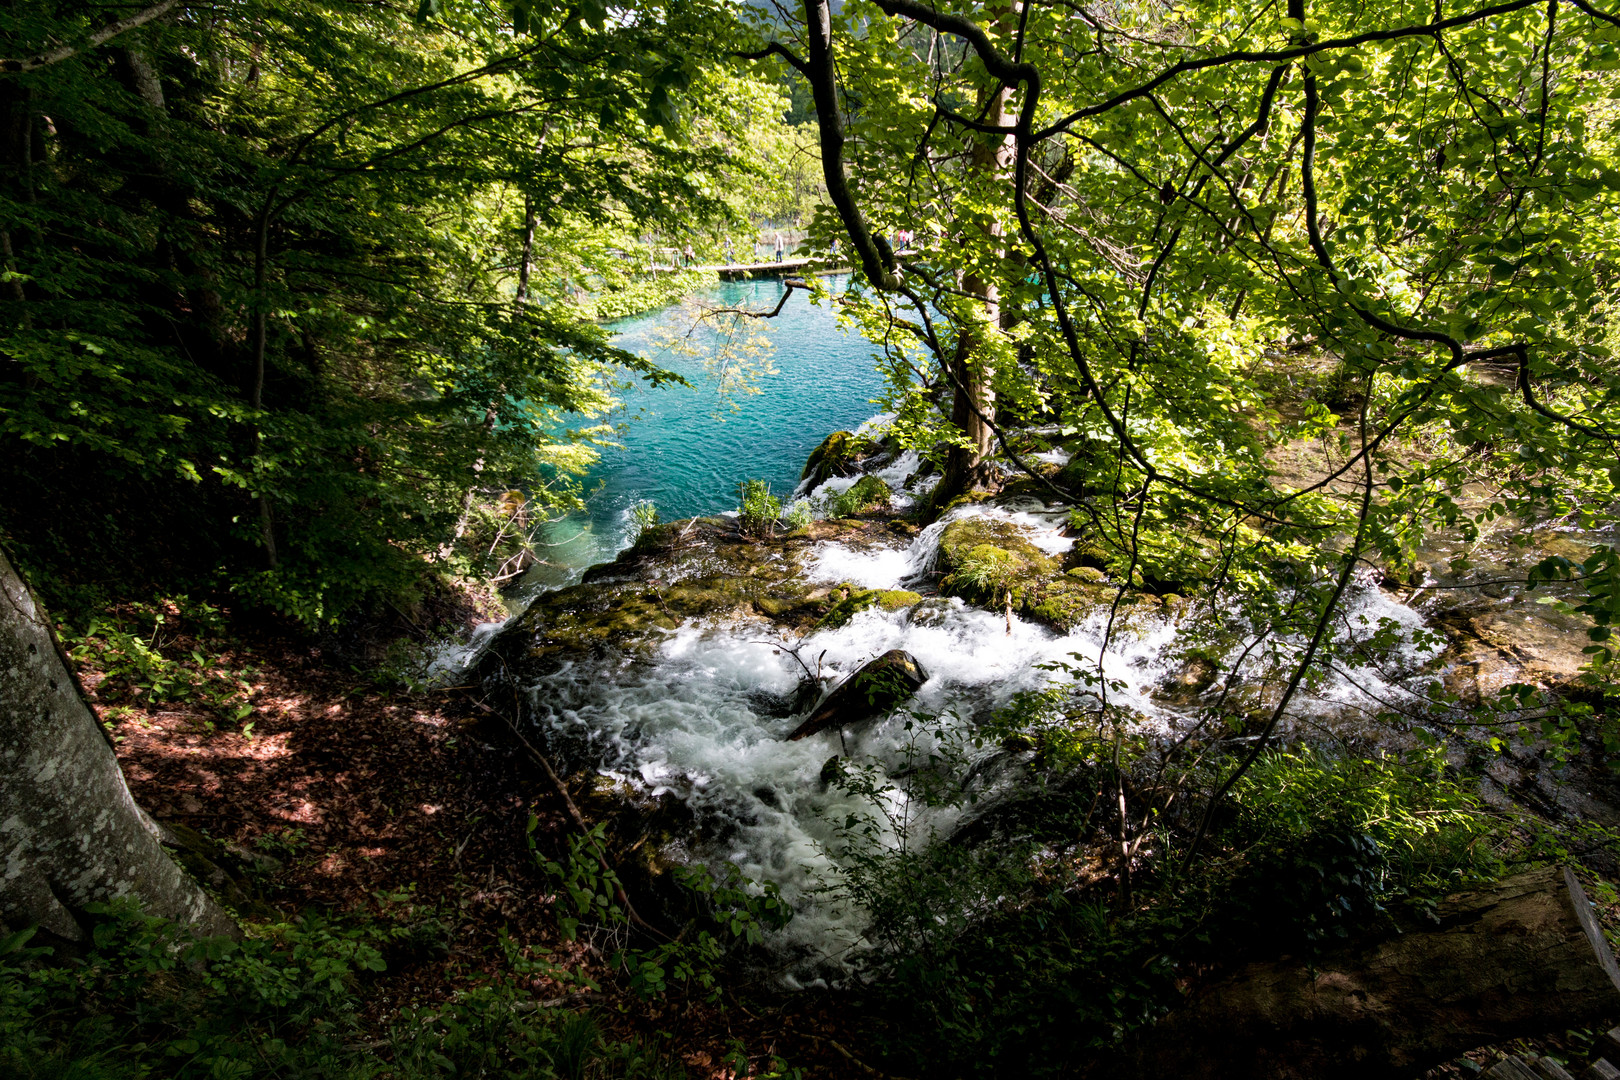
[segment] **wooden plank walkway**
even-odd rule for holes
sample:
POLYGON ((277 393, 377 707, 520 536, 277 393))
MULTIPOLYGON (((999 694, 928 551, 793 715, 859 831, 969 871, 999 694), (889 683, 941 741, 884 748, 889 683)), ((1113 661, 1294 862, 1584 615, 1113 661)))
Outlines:
POLYGON ((714 272, 723 280, 740 280, 760 278, 781 278, 804 272, 808 268, 819 274, 849 273, 849 267, 842 265, 837 265, 812 258, 801 258, 776 262, 756 263, 706 264, 687 267, 671 266, 656 266, 651 269, 660 272, 673 272, 686 269, 714 272))

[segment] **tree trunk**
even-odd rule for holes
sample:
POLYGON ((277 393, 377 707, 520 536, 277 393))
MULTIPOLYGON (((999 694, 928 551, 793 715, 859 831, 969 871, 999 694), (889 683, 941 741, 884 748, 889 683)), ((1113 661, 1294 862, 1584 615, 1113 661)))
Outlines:
POLYGON ((170 857, 161 844, 162 829, 134 803, 109 744, 61 658, 43 613, 4 554, 0 551, 0 923, 13 929, 36 924, 67 940, 80 940, 85 935, 75 913, 90 903, 132 896, 151 914, 189 924, 206 934, 236 934, 234 923, 170 857))
MULTIPOLYGON (((990 366, 984 350, 985 337, 996 332, 1000 325, 999 290, 995 282, 970 273, 962 276, 963 293, 982 298, 982 320, 965 321, 960 325, 957 347, 950 361, 950 382, 954 390, 951 424, 966 436, 967 445, 953 445, 948 449, 941 480, 930 500, 934 512, 942 511, 948 502, 984 480, 984 464, 992 449, 995 409, 990 366)), ((1006 182, 1015 149, 1010 135, 993 142, 978 137, 972 146, 971 169, 987 180, 1006 182)), ((1011 91, 1002 85, 992 87, 984 112, 984 123, 998 125, 1006 123, 1006 107, 1011 91)), ((992 222, 983 227, 983 236, 994 241, 1001 236, 1000 224, 992 222)))
POLYGON ((525 195, 525 205, 519 276, 515 299, 520 304, 528 300, 533 263, 534 241, 537 222, 536 211, 532 196, 525 195))
POLYGON ((1464 1052, 1489 1043, 1559 1031, 1620 1014, 1620 971, 1579 885, 1568 869, 1548 868, 1505 880, 1492 889, 1451 897, 1440 907, 1438 927, 1361 945, 1317 959, 1255 963, 1196 994, 1187 1005, 1138 1035, 1123 1056, 1096 1073, 1117 1080, 1176 1077, 1182 1080, 1257 1080, 1261 1078, 1327 1080, 1411 1077, 1464 1052))

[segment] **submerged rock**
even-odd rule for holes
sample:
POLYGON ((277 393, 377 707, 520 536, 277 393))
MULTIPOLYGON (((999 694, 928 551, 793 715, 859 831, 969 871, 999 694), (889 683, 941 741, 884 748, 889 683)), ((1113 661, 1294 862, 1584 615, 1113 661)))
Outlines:
POLYGON ((840 586, 829 593, 829 599, 834 601, 833 605, 817 623, 814 629, 826 629, 844 626, 858 613, 876 607, 888 612, 898 611, 918 604, 924 598, 918 593, 906 590, 859 589, 847 584, 840 586))
POLYGON ((818 709, 787 736, 789 741, 796 741, 830 728, 861 722, 889 712, 913 695, 928 679, 928 674, 910 653, 895 648, 867 663, 832 691, 818 709))
POLYGON ((1214 684, 1220 672, 1220 667, 1215 660, 1207 656, 1194 654, 1188 657, 1177 670, 1162 682, 1153 692, 1153 699, 1165 704, 1190 706, 1214 684))

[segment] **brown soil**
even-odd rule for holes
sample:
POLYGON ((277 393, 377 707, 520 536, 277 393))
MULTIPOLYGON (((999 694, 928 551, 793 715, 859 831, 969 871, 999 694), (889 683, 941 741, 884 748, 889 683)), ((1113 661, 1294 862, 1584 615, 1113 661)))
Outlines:
POLYGON ((249 877, 265 904, 285 918, 313 908, 336 914, 367 914, 403 904, 434 913, 449 929, 448 940, 429 954, 394 958, 368 997, 378 1030, 403 1006, 436 1002, 487 977, 500 966, 499 932, 590 975, 604 992, 572 994, 536 979, 533 995, 566 1009, 595 1004, 599 1024, 617 1034, 656 1038, 685 1061, 690 1077, 734 1078, 724 1064, 741 1044, 757 1071, 776 1056, 814 1077, 881 1076, 848 1056, 855 1044, 828 999, 808 993, 775 1000, 727 992, 718 1005, 675 995, 647 1003, 616 983, 600 952, 559 938, 546 876, 537 866, 524 838, 531 813, 540 820, 534 836, 548 856, 563 852, 575 826, 541 770, 505 726, 458 692, 414 694, 384 689, 293 635, 237 629, 226 644, 171 635, 164 652, 184 657, 195 647, 251 685, 252 714, 234 724, 190 703, 143 705, 89 664, 79 672, 113 739, 133 795, 154 817, 198 830, 242 856, 273 856, 249 877))

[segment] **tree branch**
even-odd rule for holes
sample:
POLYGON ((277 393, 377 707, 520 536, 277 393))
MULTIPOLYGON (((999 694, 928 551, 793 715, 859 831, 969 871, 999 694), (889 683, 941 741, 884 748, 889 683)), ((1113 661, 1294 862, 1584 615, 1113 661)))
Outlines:
POLYGON ((82 52, 96 48, 114 37, 159 18, 176 6, 179 0, 160 0, 162 1, 135 14, 108 24, 93 33, 81 45, 64 45, 24 59, 0 59, 0 73, 25 73, 47 67, 68 59, 82 52))

